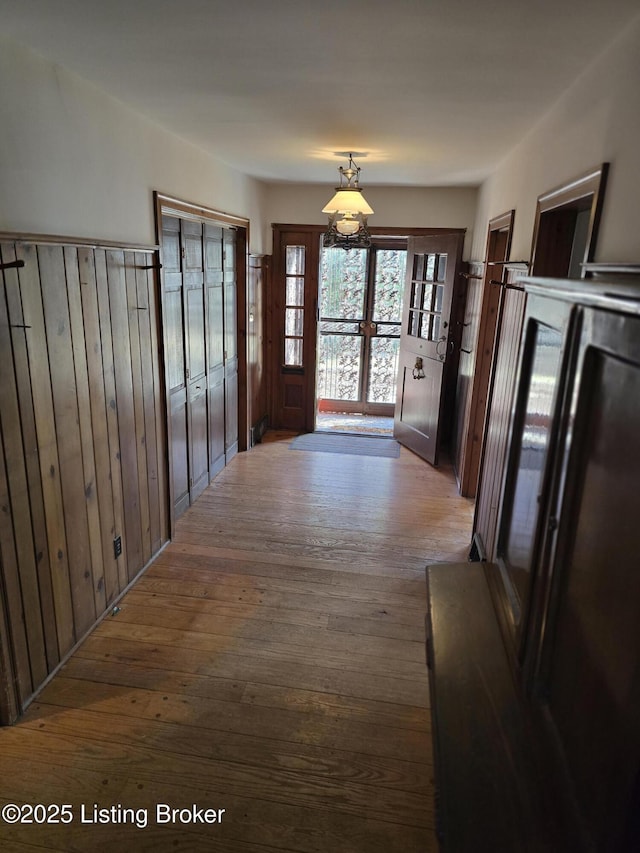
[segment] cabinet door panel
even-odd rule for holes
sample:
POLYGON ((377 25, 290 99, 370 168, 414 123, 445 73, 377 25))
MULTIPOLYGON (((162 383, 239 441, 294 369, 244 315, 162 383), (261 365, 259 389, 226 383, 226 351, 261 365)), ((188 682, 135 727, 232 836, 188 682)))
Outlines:
POLYGON ((221 367, 210 373, 209 392, 209 406, 208 410, 209 424, 209 473, 211 480, 225 465, 225 394, 224 371, 221 367))
POLYGON ((194 393, 189 402, 189 426, 190 430, 189 441, 190 471, 190 498, 193 502, 208 484, 209 479, 208 472, 208 434, 207 411, 207 394, 204 385, 199 388, 194 389, 194 393))
POLYGON ((583 814, 598 850, 639 850, 638 826, 633 820, 639 809, 637 781, 640 768, 640 624, 638 617, 640 574, 637 570, 637 530, 640 507, 638 488, 640 473, 640 319, 586 309, 579 357, 577 386, 569 420, 571 424, 564 495, 554 516, 560 519, 552 571, 553 584, 541 679, 583 814))
POLYGON ((569 305, 558 305, 532 297, 529 302, 524 328, 522 350, 508 459, 508 472, 506 478, 499 525, 497 555, 504 567, 503 576, 511 608, 510 619, 519 642, 524 637, 528 610, 535 574, 536 557, 543 533, 540 527, 548 501, 549 478, 559 425, 555 414, 563 393, 561 365, 572 314, 569 305))
POLYGON ((238 359, 236 358, 227 363, 225 370, 225 449, 227 462, 237 453, 238 447, 238 359))
POLYGON ((173 482, 173 498, 175 519, 185 511, 189 504, 189 464, 187 446, 187 419, 186 392, 182 391, 172 395, 170 400, 171 408, 171 467, 173 482))
POLYGON ((206 367, 205 356, 205 329, 204 306, 204 293, 202 288, 188 288, 186 296, 186 312, 188 328, 189 380, 194 381, 199 379, 204 375, 206 367))
POLYGON ((222 365, 224 361, 224 325, 223 302, 223 290, 222 286, 213 286, 208 288, 207 307, 208 363, 210 371, 222 365))

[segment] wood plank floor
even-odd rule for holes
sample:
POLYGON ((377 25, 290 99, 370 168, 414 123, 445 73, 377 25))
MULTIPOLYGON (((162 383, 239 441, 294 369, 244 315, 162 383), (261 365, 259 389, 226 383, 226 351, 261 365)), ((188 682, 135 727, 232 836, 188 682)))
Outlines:
POLYGON ((10 803, 71 804, 74 821, 66 825, 12 824, 0 820, 1 851, 174 851, 342 853, 429 853, 436 850, 427 672, 424 661, 425 563, 465 559, 469 543, 473 503, 458 496, 450 469, 435 470, 403 448, 399 460, 290 450, 285 436, 275 434, 251 452, 238 455, 179 522, 174 540, 121 602, 119 612, 103 621, 33 703, 19 725, 0 730, 0 807, 10 803), (220 823, 158 823, 157 803, 179 808, 225 809, 220 823), (94 806, 105 810, 93 824, 94 806))

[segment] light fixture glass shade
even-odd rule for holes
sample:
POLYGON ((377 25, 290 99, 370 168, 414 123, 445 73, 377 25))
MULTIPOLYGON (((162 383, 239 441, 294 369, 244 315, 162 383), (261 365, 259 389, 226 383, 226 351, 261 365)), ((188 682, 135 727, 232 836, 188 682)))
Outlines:
POLYGON ((353 218, 350 213, 336 222, 336 228, 338 232, 343 235, 352 235, 358 232, 361 226, 361 222, 357 219, 353 218))
POLYGON ((327 214, 336 213, 359 213, 365 215, 370 215, 374 213, 373 209, 369 205, 362 194, 362 190, 351 188, 338 188, 334 196, 323 209, 322 212, 327 214))

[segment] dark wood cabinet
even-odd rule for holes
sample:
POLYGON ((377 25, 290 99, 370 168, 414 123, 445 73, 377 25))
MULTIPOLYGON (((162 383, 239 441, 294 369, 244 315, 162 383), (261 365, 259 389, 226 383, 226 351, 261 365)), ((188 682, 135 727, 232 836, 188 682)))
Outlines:
MULTIPOLYGON (((640 850, 640 572, 635 540, 640 504, 640 275, 611 275, 578 281, 525 278, 527 297, 510 440, 502 491, 496 562, 482 566, 491 596, 468 598, 481 570, 480 564, 455 569, 446 581, 443 567, 430 568, 430 649, 439 767, 443 803, 450 803, 459 785, 451 771, 450 725, 456 726, 458 743, 471 729, 487 754, 505 754, 503 764, 475 761, 473 789, 512 790, 510 756, 526 754, 531 745, 551 769, 546 779, 523 768, 522 790, 543 802, 544 787, 552 791, 559 807, 557 848, 544 846, 550 834, 533 829, 523 820, 511 826, 511 839, 492 849, 571 849, 602 852, 627 853, 640 850), (471 677, 452 682, 447 653, 456 629, 458 656, 483 659, 472 672, 487 671, 474 689, 471 677), (484 651, 495 663, 489 668, 474 643, 482 633, 462 632, 458 621, 470 624, 469 605, 477 625, 499 624, 503 641, 484 651), (479 732, 478 716, 489 703, 495 717, 479 732), (511 671, 511 688, 504 687, 506 671, 511 671), (441 611, 448 606, 450 619, 443 621, 441 611), (498 693, 493 682, 500 677, 503 685, 498 693), (530 744, 523 747, 522 732, 530 744)), ((500 796, 496 795, 481 822, 488 837, 500 826, 500 796)), ((445 825, 443 849, 467 849, 455 843, 462 833, 445 825)))

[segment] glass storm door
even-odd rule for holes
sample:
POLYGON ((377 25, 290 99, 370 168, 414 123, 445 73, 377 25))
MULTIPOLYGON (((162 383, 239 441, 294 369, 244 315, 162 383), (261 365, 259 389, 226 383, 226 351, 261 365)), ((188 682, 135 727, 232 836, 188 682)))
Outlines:
POLYGON ((406 249, 398 244, 388 245, 382 243, 367 249, 328 248, 321 251, 317 372, 316 393, 319 411, 342 412, 383 415, 392 415, 394 410, 406 258, 406 249))

